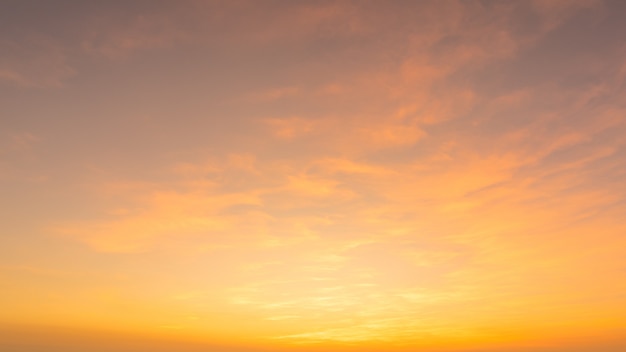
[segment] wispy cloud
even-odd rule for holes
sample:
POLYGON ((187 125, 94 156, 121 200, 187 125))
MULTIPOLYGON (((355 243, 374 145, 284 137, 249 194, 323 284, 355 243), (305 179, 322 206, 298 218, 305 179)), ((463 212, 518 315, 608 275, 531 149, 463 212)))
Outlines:
POLYGON ((36 87, 58 88, 63 86, 65 80, 75 75, 76 71, 68 62, 67 54, 59 44, 53 41, 37 37, 32 37, 17 41, 6 39, 0 39, 0 43, 3 53, 0 57, 0 81, 23 88, 36 87))

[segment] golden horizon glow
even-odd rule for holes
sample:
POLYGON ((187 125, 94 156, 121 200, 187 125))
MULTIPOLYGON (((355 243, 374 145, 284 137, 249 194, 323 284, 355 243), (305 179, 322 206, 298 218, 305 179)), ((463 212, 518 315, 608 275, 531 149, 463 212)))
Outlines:
POLYGON ((0 252, 0 348, 18 351, 201 351, 442 351, 611 352, 626 349, 626 66, 624 6, 620 1, 306 1, 238 1, 100 2, 11 0, 0 5, 0 106, 0 175, 3 213, 0 252))

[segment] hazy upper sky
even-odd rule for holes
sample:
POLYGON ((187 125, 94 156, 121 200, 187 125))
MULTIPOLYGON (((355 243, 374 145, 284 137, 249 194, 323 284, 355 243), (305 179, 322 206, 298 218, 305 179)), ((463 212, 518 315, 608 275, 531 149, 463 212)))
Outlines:
POLYGON ((0 350, 9 352, 192 351, 359 351, 618 352, 626 346, 626 1, 535 1, 278 1, 0 0, 0 350))

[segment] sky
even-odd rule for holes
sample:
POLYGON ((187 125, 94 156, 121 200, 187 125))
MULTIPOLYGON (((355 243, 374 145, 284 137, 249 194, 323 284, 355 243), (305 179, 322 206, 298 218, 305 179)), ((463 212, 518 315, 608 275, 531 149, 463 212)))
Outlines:
POLYGON ((626 24, 626 2, 562 0, 530 1, 373 1, 2 0, 0 7, 0 350, 10 352, 196 352, 424 351, 429 352, 613 352, 626 350, 626 24))

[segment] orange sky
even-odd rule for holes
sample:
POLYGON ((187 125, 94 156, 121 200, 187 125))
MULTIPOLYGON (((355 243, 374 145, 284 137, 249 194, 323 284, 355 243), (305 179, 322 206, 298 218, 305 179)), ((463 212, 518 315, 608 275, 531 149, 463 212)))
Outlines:
POLYGON ((367 351, 616 352, 626 350, 626 24, 626 2, 616 1, 173 1, 3 0, 0 9, 0 350, 9 352, 216 351, 367 351))

